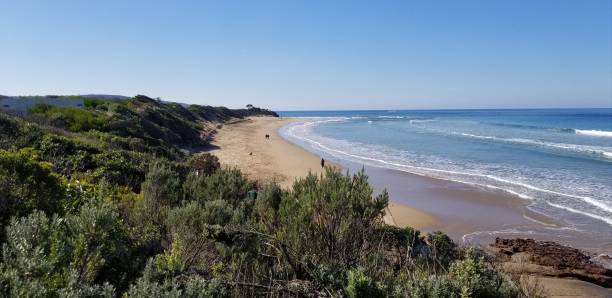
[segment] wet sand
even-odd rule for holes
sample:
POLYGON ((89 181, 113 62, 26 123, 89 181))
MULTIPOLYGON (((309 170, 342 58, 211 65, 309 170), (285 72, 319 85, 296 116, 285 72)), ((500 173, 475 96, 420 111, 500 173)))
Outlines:
MULTIPOLYGON (((460 183, 421 176, 400 171, 371 167, 364 167, 376 192, 387 189, 391 199, 384 219, 386 223, 401 226, 410 226, 425 232, 441 230, 457 241, 486 247, 497 236, 510 238, 523 237, 554 241, 590 251, 612 250, 612 246, 605 240, 582 239, 579 231, 563 231, 560 222, 530 211, 526 208, 529 202, 507 193, 460 183), (560 234, 550 234, 548 230, 561 230, 560 234), (547 230, 541 234, 529 232, 547 230), (511 231, 504 234, 498 231, 511 231)), ((214 137, 212 153, 218 156, 222 164, 238 167, 250 177, 264 183, 268 181, 275 181, 285 188, 291 187, 294 181, 310 172, 318 174, 322 172, 320 165, 321 156, 283 139, 278 132, 280 127, 298 120, 261 117, 257 117, 222 126, 214 137), (271 139, 265 139, 265 134, 269 134, 271 139)), ((609 291, 593 284, 569 279, 553 278, 542 278, 541 283, 551 297, 608 297, 609 291)), ((324 155, 328 164, 345 168, 353 172, 361 169, 363 165, 349 163, 331 156, 324 155)))
MULTIPOLYGON (((481 246, 485 248, 498 237, 513 238, 530 238, 541 240, 553 241, 595 253, 610 253, 612 246, 610 239, 595 239, 578 230, 566 228, 562 221, 531 211, 528 207, 530 201, 505 192, 462 183, 421 176, 401 171, 365 166, 366 173, 370 176, 370 182, 378 192, 385 188, 394 201, 426 213, 436 219, 429 224, 419 228, 425 232, 437 230, 443 231, 459 243, 481 246)), ((363 165, 341 162, 343 166, 353 169, 361 169, 363 165)), ((402 220, 395 217, 396 222, 402 220)))
MULTIPOLYGON (((273 181, 277 182, 284 188, 290 188, 296 179, 304 176, 311 172, 320 175, 323 171, 320 165, 321 157, 283 139, 278 133, 279 127, 298 120, 289 118, 253 117, 252 118, 225 125, 218 129, 213 138, 212 148, 209 152, 216 155, 222 164, 239 168, 251 178, 262 183, 273 181), (265 138, 266 133, 270 135, 270 139, 265 138)), ((421 229, 438 224, 436 219, 428 213, 394 201, 390 203, 384 219, 386 223, 401 226, 410 226, 421 229)), ((332 162, 327 161, 326 165, 338 166, 332 162)))
MULTIPOLYGON (((526 237, 542 240, 550 240, 593 252, 612 252, 612 244, 607 239, 587 239, 580 231, 563 229, 563 223, 531 211, 527 207, 530 202, 502 191, 487 189, 461 183, 421 176, 401 171, 365 166, 366 172, 376 192, 387 189, 391 200, 385 218, 386 223, 404 227, 410 226, 426 232, 437 230, 443 231, 459 243, 468 243, 485 247, 497 237, 526 237)), ((261 117, 254 117, 231 124, 227 124, 220 128, 214 137, 212 153, 218 156, 223 164, 239 168, 251 178, 263 183, 276 180, 284 189, 290 187, 296 179, 305 176, 309 171, 316 174, 323 173, 320 166, 321 154, 327 160, 327 164, 341 167, 354 172, 360 170, 364 166, 322 153, 313 153, 284 139, 278 132, 281 127, 300 119, 261 117), (270 139, 265 138, 266 133, 270 135, 270 139)))

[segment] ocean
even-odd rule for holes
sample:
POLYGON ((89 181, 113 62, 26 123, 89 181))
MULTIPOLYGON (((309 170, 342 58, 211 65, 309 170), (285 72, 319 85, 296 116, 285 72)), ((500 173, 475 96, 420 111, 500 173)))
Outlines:
POLYGON ((309 150, 355 168, 361 166, 399 171, 434 178, 462 183, 490 190, 500 191, 525 200, 530 211, 563 223, 557 229, 558 236, 569 230, 612 243, 612 109, 494 109, 472 110, 387 110, 365 111, 288 111, 279 113, 283 117, 298 117, 304 120, 283 127, 280 132, 283 137, 309 150))

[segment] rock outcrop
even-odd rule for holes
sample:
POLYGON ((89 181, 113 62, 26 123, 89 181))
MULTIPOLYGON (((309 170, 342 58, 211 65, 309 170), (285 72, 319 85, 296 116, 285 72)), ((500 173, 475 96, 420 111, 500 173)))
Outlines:
POLYGON ((531 239, 510 239, 496 238, 496 240, 491 246, 502 263, 505 270, 509 272, 535 274, 545 276, 573 278, 593 283, 608 288, 612 287, 612 269, 604 267, 597 259, 610 258, 606 256, 600 256, 590 255, 580 250, 558 244, 558 243, 546 241, 538 241, 531 239))

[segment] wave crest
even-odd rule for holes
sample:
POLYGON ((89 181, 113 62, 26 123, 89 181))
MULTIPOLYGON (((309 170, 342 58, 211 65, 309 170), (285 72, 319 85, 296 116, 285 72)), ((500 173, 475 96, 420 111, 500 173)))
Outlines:
POLYGON ((591 136, 602 137, 612 137, 612 131, 592 130, 577 130, 576 128, 575 133, 578 134, 591 136))

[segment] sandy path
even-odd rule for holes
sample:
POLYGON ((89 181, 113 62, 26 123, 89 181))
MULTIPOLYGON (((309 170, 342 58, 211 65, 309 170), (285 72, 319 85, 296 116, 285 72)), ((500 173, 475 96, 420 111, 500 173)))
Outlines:
MULTIPOLYGON (((270 181, 275 181, 285 188, 290 187, 297 178, 307 175, 309 171, 313 173, 320 174, 323 170, 320 166, 321 157, 283 139, 278 133, 278 129, 282 126, 296 120, 288 118, 254 117, 236 123, 223 125, 215 135, 212 143, 215 148, 209 151, 217 156, 222 164, 237 167, 251 178, 263 183, 270 181), (265 138, 266 133, 270 135, 270 139, 265 138)), ((386 223, 404 227, 409 226, 416 228, 420 228, 434 225, 436 221, 428 214, 419 210, 394 202, 390 202, 385 219, 386 223)))

